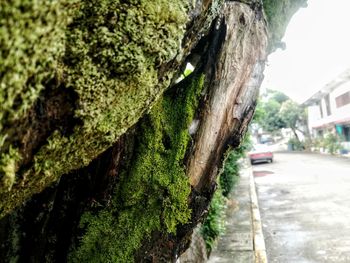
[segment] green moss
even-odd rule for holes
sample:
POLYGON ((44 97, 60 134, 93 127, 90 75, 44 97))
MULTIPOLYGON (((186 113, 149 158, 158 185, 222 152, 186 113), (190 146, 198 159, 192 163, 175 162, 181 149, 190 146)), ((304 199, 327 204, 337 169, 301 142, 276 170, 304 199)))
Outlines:
POLYGON ((14 149, 10 148, 8 154, 1 154, 0 161, 0 175, 1 185, 0 183, 1 188, 5 191, 10 191, 12 187, 15 182, 16 177, 16 173, 18 168, 17 164, 20 159, 20 156, 17 149, 14 149))
POLYGON ((272 52, 276 49, 285 46, 281 42, 288 24, 291 18, 296 11, 302 6, 306 6, 307 0, 263 0, 263 5, 265 13, 267 18, 270 36, 269 51, 272 52))
POLYGON ((0 72, 0 134, 5 121, 9 121, 23 117, 27 109, 31 108, 45 84, 57 74, 57 68, 59 68, 59 59, 64 55, 64 46, 63 42, 65 35, 65 26, 68 22, 68 12, 67 3, 72 1, 30 0, 11 0, 0 2, 0 72))
POLYGON ((127 173, 122 174, 120 182, 115 190, 115 195, 111 205, 97 214, 89 213, 84 214, 81 220, 81 226, 85 226, 85 232, 78 247, 71 255, 71 262, 128 262, 133 261, 133 253, 140 247, 142 240, 150 236, 153 231, 160 230, 175 233, 177 225, 186 223, 190 217, 190 210, 188 206, 188 197, 190 193, 190 187, 183 162, 188 144, 191 138, 188 132, 188 128, 194 116, 204 79, 203 77, 195 77, 191 80, 185 79, 185 86, 180 87, 174 91, 169 91, 157 103, 143 120, 141 125, 133 158, 127 173))
MULTIPOLYGON (((8 126, 13 119, 24 117, 26 109, 32 107, 40 92, 50 80, 54 79, 61 84, 59 88, 75 92, 78 96, 75 112, 75 117, 83 123, 74 127, 73 133, 68 135, 55 130, 34 157, 34 165, 20 175, 24 180, 13 187, 11 195, 0 193, 0 211, 7 212, 33 194, 39 192, 62 175, 86 165, 110 146, 149 109, 168 86, 174 72, 163 72, 161 80, 158 74, 160 66, 176 58, 179 52, 186 25, 188 4, 186 0, 168 1, 164 0, 148 1, 91 0, 70 2, 62 1, 20 1, 12 0, 0 4, 0 43, 6 45, 1 50, 1 59, 6 61, 0 65, 0 75, 2 79, 0 86, 0 117, 7 116, 0 119, 0 138, 7 138, 1 127, 8 126)), ((5 154, 9 149, 1 149, 5 154)))
POLYGON ((49 143, 36 156, 36 172, 43 170, 47 173, 57 176, 87 164, 110 145, 131 126, 135 123, 169 84, 170 76, 160 83, 158 79, 157 65, 167 62, 175 57, 179 49, 181 39, 184 33, 184 27, 187 20, 184 2, 176 1, 171 3, 163 0, 153 1, 133 1, 127 4, 112 0, 103 1, 84 1, 77 12, 67 34, 67 49, 65 61, 68 66, 66 70, 68 74, 67 86, 71 86, 79 95, 78 107, 75 113, 76 117, 84 121, 83 125, 76 128, 73 134, 68 138, 56 133, 49 139, 49 143))
POLYGON ((12 123, 24 117, 28 109, 32 108, 40 93, 51 80, 59 75, 60 61, 64 54, 65 27, 69 21, 69 14, 73 1, 29 0, 10 0, 0 2, 0 105, 0 177, 2 182, 0 189, 0 212, 9 210, 19 202, 12 193, 17 189, 16 184, 20 183, 16 175, 17 171, 21 164, 20 159, 20 149, 17 149, 17 145, 7 145, 6 140, 10 139, 4 128, 16 129, 12 123))

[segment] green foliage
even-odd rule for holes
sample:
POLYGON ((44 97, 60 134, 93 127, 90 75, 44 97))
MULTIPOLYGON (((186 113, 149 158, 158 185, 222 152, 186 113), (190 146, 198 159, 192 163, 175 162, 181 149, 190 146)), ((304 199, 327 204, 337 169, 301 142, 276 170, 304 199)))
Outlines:
POLYGON ((202 225, 201 229, 201 233, 205 241, 208 253, 209 255, 212 250, 218 237, 224 233, 225 229, 225 221, 226 199, 223 194, 221 188, 219 187, 214 194, 212 201, 211 201, 208 214, 202 225))
POLYGON ((264 119, 265 117, 266 119, 266 115, 264 109, 263 109, 261 100, 258 100, 255 110, 254 115, 252 121, 252 123, 258 124, 262 124, 264 119))
POLYGON ((304 115, 304 109, 299 105, 293 101, 291 100, 287 100, 289 101, 286 101, 282 104, 280 109, 279 114, 282 120, 283 120, 287 127, 295 130, 300 122, 302 118, 306 118, 306 115, 304 115))
POLYGON ((300 142, 299 138, 296 132, 297 130, 307 136, 308 136, 308 133, 304 131, 308 129, 307 124, 307 114, 306 109, 291 100, 286 100, 282 105, 279 114, 280 118, 284 121, 286 128, 290 128, 293 132, 298 143, 294 144, 297 149, 305 149, 305 146, 308 146, 300 142), (299 128, 305 128, 303 129, 305 130, 301 129, 299 128))
POLYGON ((111 205, 97 214, 85 213, 81 220, 81 225, 85 230, 79 245, 71 254, 70 261, 75 262, 132 262, 134 253, 144 239, 150 236, 153 231, 160 230, 175 233, 177 225, 186 223, 190 217, 190 210, 188 206, 188 197, 190 193, 190 187, 183 163, 188 143, 191 139, 188 130, 198 104, 198 100, 205 78, 191 75, 183 81, 180 87, 165 94, 152 109, 149 115, 144 118, 141 125, 141 130, 137 137, 136 148, 133 159, 127 172, 122 174, 111 205))
POLYGON ((276 101, 280 104, 284 103, 286 101, 290 100, 288 96, 285 94, 279 91, 268 89, 267 91, 267 95, 269 99, 276 101))
POLYGON ((230 149, 229 150, 224 162, 224 167, 217 180, 219 181, 219 186, 214 195, 209 208, 208 214, 202 225, 201 230, 202 235, 206 243, 208 253, 210 253, 213 248, 218 237, 223 234, 225 230, 226 208, 226 202, 229 195, 238 181, 239 177, 239 168, 238 160, 245 156, 246 151, 251 147, 250 135, 246 134, 240 146, 234 150, 230 149))
POLYGON ((222 193, 226 198, 230 194, 238 180, 239 172, 239 166, 237 162, 237 161, 241 156, 233 151, 229 152, 229 153, 225 162, 224 168, 219 178, 220 180, 220 184, 222 187, 222 193))
POLYGON ((307 118, 306 111, 299 105, 290 99, 284 93, 272 90, 267 90, 267 93, 261 96, 260 100, 258 102, 253 120, 253 122, 261 127, 268 132, 276 132, 282 128, 291 128, 294 132, 300 127, 305 126, 307 122, 307 118))
POLYGON ((325 135, 325 136, 321 141, 321 146, 325 149, 331 154, 334 154, 338 152, 341 148, 340 140, 338 136, 332 133, 329 133, 325 135))
POLYGON ((257 124, 261 127, 266 131, 270 132, 274 132, 284 127, 285 127, 285 123, 279 115, 279 112, 281 107, 281 103, 289 99, 284 93, 274 90, 268 89, 265 94, 262 94, 259 99, 257 105, 253 119, 253 123, 257 124))
POLYGON ((259 100, 256 111, 256 112, 261 114, 259 115, 261 116, 255 117, 253 121, 260 125, 265 130, 269 132, 273 132, 285 127, 285 125, 284 121, 280 118, 279 113, 279 112, 281 105, 276 100, 272 99, 269 100, 265 102, 259 100))
POLYGON ((307 141, 308 145, 308 148, 313 148, 314 150, 321 151, 325 151, 331 154, 335 154, 342 150, 343 148, 341 144, 341 137, 340 137, 336 134, 331 133, 327 133, 323 138, 318 138, 314 139, 311 141, 307 141))
POLYGON ((238 180, 239 173, 240 167, 238 163, 238 160, 244 157, 246 153, 246 152, 251 146, 250 134, 248 133, 247 133, 239 147, 233 150, 230 149, 224 162, 223 170, 220 175, 219 179, 220 181, 220 185, 222 189, 222 194, 227 198, 232 191, 238 180))
POLYGON ((296 138, 292 138, 288 140, 288 141, 289 146, 290 144, 291 150, 300 151, 304 150, 305 148, 304 143, 300 141, 296 138))
POLYGON ((264 9, 267 19, 269 28, 270 38, 269 49, 271 53, 276 49, 285 46, 280 42, 283 37, 287 26, 291 18, 296 11, 301 7, 305 7, 308 0, 263 0, 263 5, 264 9))
POLYGON ((322 138, 316 138, 314 139, 313 139, 311 143, 311 148, 312 146, 315 150, 319 151, 322 146, 322 138))
POLYGON ((282 128, 285 127, 285 122, 280 118, 279 113, 278 115, 281 106, 277 101, 273 100, 269 100, 264 106, 265 115, 266 117, 263 124, 264 129, 271 132, 282 128))

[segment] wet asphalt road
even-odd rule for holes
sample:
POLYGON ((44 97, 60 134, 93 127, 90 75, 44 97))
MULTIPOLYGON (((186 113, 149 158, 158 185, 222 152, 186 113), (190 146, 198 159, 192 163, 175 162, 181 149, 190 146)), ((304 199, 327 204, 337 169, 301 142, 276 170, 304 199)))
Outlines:
POLYGON ((350 159, 325 155, 298 153, 276 153, 274 163, 253 165, 253 168, 267 252, 269 262, 288 263, 313 263, 350 262, 350 159))

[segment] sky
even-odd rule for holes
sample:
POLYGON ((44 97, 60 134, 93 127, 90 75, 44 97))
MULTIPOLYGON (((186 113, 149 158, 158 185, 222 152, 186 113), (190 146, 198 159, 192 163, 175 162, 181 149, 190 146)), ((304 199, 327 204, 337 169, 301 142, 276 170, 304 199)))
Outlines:
POLYGON ((350 0, 308 0, 308 7, 300 9, 292 18, 289 24, 285 35, 282 41, 286 43, 286 49, 277 51, 269 55, 267 65, 265 69, 265 78, 262 84, 262 92, 268 88, 281 91, 300 104, 305 101, 329 82, 350 67, 350 0))

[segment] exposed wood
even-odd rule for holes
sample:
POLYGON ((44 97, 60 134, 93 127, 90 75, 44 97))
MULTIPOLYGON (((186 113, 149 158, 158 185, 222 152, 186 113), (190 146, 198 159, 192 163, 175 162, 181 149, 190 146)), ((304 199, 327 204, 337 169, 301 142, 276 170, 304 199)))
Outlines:
POLYGON ((216 58, 216 63, 207 65, 208 72, 212 77, 207 84, 210 89, 210 95, 206 107, 203 111, 199 132, 195 140, 195 146, 187 166, 191 184, 199 191, 210 186, 215 179, 222 155, 228 143, 232 143, 235 147, 240 141, 254 112, 254 107, 258 92, 262 79, 262 74, 264 67, 264 62, 266 58, 267 34, 265 22, 259 15, 247 5, 236 3, 226 3, 224 9, 223 15, 221 18, 220 30, 226 32, 225 39, 223 44, 216 58))

